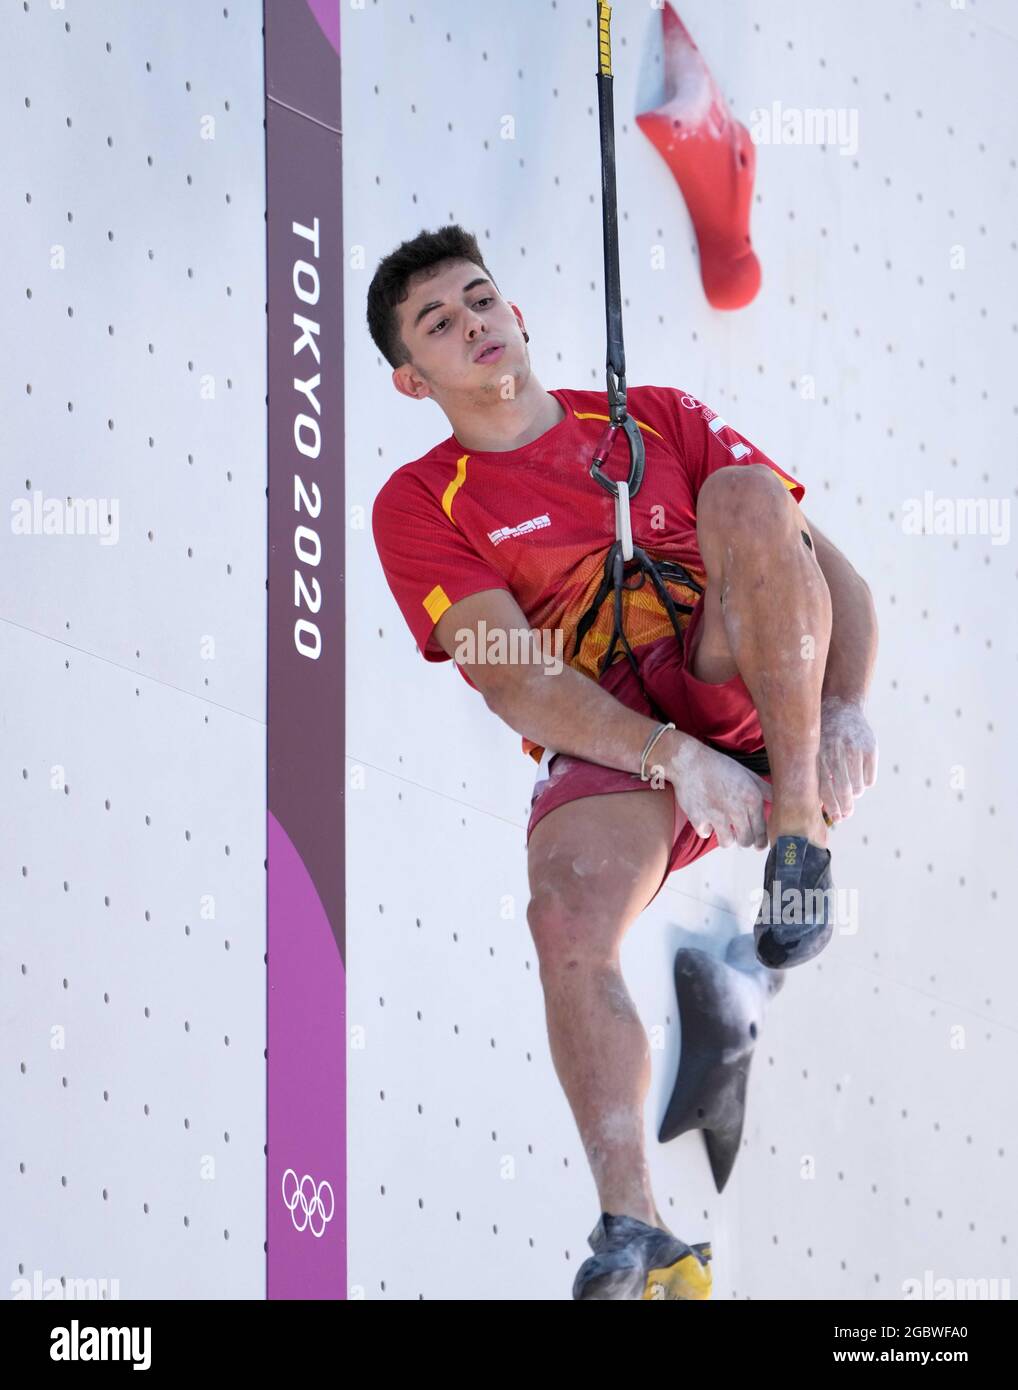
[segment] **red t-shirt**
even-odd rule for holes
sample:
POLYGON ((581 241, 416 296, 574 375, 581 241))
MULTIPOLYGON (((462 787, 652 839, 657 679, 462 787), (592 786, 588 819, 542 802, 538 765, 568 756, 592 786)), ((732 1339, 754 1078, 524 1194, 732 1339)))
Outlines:
MULTIPOLYGON (((591 459, 609 421, 607 391, 556 389, 550 392, 567 411, 563 419, 534 441, 516 450, 469 452, 451 435, 421 458, 398 468, 375 497, 372 518, 374 540, 388 584, 425 660, 445 661, 451 658, 431 637, 435 624, 452 604, 476 592, 501 587, 513 594, 533 629, 562 629, 564 661, 595 680, 615 623, 611 593, 584 639, 579 659, 574 654, 576 625, 592 603, 601 582, 606 554, 615 538, 615 499, 590 476, 591 459)), ((799 503, 806 489, 700 401, 673 387, 628 387, 626 408, 643 432, 645 468, 642 484, 631 505, 633 539, 653 560, 677 560, 703 586, 707 579, 696 536, 696 504, 701 486, 712 471, 735 464, 762 463, 772 468, 799 503)), ((667 613, 647 579, 641 588, 623 593, 625 635, 632 649, 674 632, 667 613)), ((630 447, 620 429, 602 471, 611 479, 628 479, 630 447)), ((696 592, 674 580, 665 580, 669 593, 681 603, 695 604, 696 592)), ((539 762, 543 748, 524 736, 523 749, 539 762)), ((612 660, 627 659, 619 643, 612 660)))

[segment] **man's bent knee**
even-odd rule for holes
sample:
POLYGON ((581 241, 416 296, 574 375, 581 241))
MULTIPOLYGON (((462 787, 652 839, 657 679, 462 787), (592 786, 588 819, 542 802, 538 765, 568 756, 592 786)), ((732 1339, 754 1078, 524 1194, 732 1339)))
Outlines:
POLYGON ((798 511, 790 493, 775 472, 765 464, 728 465, 712 473, 705 481, 698 494, 696 516, 698 542, 709 580, 719 580, 724 569, 726 549, 732 545, 733 533, 737 532, 748 541, 756 541, 762 546, 772 545, 782 526, 788 524, 798 511))
POLYGON ((792 496, 777 474, 765 464, 737 464, 723 467, 708 476, 701 488, 697 500, 697 515, 699 520, 701 510, 708 512, 719 508, 728 519, 732 513, 754 512, 762 506, 776 505, 784 509, 792 496))

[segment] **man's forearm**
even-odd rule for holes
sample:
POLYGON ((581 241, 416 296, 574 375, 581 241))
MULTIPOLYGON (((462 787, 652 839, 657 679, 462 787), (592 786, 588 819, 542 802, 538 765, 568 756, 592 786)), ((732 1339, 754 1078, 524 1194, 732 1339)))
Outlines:
MULTIPOLYGON (((631 710, 590 678, 565 665, 552 676, 518 667, 514 683, 499 695, 486 698, 488 706, 516 732, 545 747, 626 772, 639 773, 643 749, 660 722, 631 710)), ((654 764, 666 765, 689 735, 669 729, 656 741, 649 756, 646 771, 650 777, 654 764)))
POLYGON ((869 588, 850 563, 839 556, 834 563, 825 564, 824 574, 830 592, 832 605, 832 626, 830 643, 821 696, 837 696, 845 700, 862 703, 871 681, 878 646, 878 631, 875 607, 869 588))

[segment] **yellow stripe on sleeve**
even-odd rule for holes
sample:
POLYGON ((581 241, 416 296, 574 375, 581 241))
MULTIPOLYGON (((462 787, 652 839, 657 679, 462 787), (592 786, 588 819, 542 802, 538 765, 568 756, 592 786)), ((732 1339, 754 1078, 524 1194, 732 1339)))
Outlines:
POLYGON ((423 605, 433 623, 437 622, 447 609, 451 607, 451 602, 441 584, 435 586, 423 600, 423 605))

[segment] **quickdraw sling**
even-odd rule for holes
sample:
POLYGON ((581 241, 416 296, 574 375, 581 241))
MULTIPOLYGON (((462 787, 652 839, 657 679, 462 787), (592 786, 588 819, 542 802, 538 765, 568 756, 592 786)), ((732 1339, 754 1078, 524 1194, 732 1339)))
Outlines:
MULTIPOLYGON (((638 664, 624 632, 622 589, 639 590, 649 577, 674 627, 678 642, 684 642, 678 614, 692 612, 692 606, 677 602, 668 591, 663 579, 673 579, 702 595, 703 589, 678 562, 654 560, 632 540, 630 501, 642 485, 645 463, 645 449, 640 429, 627 411, 618 243, 613 94, 610 33, 611 4, 596 0, 598 44, 598 96, 602 176, 602 198, 607 334, 607 391, 610 421, 596 449, 590 469, 591 477, 615 499, 616 540, 607 553, 601 585, 592 603, 577 625, 574 660, 609 591, 614 593, 614 631, 598 674, 609 668, 617 646, 620 642, 635 673, 639 674, 638 664), (612 480, 602 470, 620 428, 626 435, 631 456, 628 482, 612 480), (633 586, 624 582, 638 572, 640 580, 633 586)), ((720 747, 707 739, 708 744, 761 775, 770 771, 765 747, 744 754, 720 747)))

